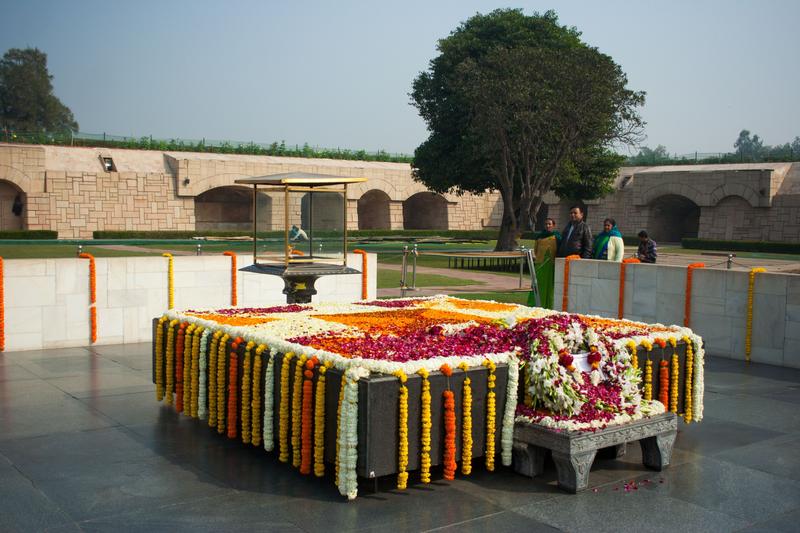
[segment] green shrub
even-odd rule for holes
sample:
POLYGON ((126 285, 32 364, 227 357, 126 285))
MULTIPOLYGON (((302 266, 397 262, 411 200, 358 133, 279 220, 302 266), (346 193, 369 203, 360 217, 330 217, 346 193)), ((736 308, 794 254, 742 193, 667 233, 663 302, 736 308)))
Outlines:
MULTIPOLYGON (((411 238, 428 237, 458 238, 480 240, 490 240, 496 238, 497 230, 478 230, 474 231, 464 230, 352 230, 348 232, 348 239, 378 237, 407 237, 411 238)), ((191 239, 195 237, 232 237, 251 236, 252 232, 248 230, 233 231, 103 231, 93 231, 93 239, 191 239)), ((259 232, 259 237, 268 238, 280 238, 284 236, 284 231, 269 231, 267 232, 259 232)), ((342 231, 318 231, 314 234, 319 237, 335 237, 341 235, 342 231)))
POLYGON ((800 254, 800 243, 793 243, 769 241, 736 241, 709 239, 690 238, 682 238, 682 247, 688 249, 698 249, 728 251, 756 252, 771 253, 800 254))
POLYGON ((7 231, 0 231, 0 239, 19 240, 41 240, 58 239, 58 232, 50 230, 9 230, 7 231))

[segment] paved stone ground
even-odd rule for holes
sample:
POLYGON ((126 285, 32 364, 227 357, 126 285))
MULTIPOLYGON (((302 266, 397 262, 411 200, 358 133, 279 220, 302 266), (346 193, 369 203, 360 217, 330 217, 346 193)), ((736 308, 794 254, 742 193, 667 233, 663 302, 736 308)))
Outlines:
POLYGON ((556 489, 554 467, 549 465, 542 479, 530 480, 502 467, 490 474, 477 464, 473 475, 446 482, 437 469, 429 487, 413 482, 405 493, 394 489, 394 478, 381 479, 378 494, 365 485, 356 501, 347 503, 337 493, 330 474, 322 481, 307 477, 278 462, 276 456, 221 437, 198 421, 190 420, 155 402, 150 376, 150 345, 137 344, 0 354, 0 531, 348 531, 359 530, 428 531, 639 531, 796 531, 800 516, 800 371, 710 358, 706 374, 706 419, 700 424, 680 424, 672 466, 660 473, 642 469, 639 449, 631 445, 624 461, 595 460, 588 492, 570 496, 556 489))

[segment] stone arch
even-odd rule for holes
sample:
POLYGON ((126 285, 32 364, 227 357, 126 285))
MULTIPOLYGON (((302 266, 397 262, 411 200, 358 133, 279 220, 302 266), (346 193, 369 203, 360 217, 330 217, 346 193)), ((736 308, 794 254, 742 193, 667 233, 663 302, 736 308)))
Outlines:
POLYGON ((32 178, 17 168, 7 165, 0 164, 0 180, 4 180, 16 186, 19 190, 21 192, 26 194, 32 190, 32 178))
POLYGON ((358 229, 390 229, 391 225, 390 212, 390 197, 385 191, 378 189, 372 189, 361 196, 357 202, 358 224, 358 229))
MULTIPOLYGON (((249 187, 237 186, 222 186, 204 192, 195 197, 195 224, 196 230, 252 231, 253 223, 253 206, 252 191, 249 187)), ((272 217, 272 199, 266 194, 259 192, 258 197, 258 204, 259 228, 265 230, 271 229, 272 217)))
POLYGON ((671 183, 667 182, 656 185, 646 190, 642 193, 642 201, 640 205, 652 205, 654 201, 661 197, 670 196, 677 196, 684 197, 695 204, 696 206, 707 205, 707 197, 692 186, 680 183, 671 183))
MULTIPOLYGON (((238 188, 242 186, 234 184, 235 180, 243 178, 250 177, 246 175, 238 173, 221 173, 215 175, 198 178, 194 178, 190 177, 190 182, 187 186, 183 184, 184 177, 181 177, 177 187, 180 195, 199 196, 209 191, 220 188, 229 186, 238 188)), ((253 187, 245 187, 251 189, 253 187)))
POLYGON ((343 218, 344 200, 343 195, 339 193, 314 192, 304 194, 301 199, 301 226, 304 228, 312 228, 316 230, 325 230, 342 231, 344 222, 343 218))
POLYGON ((0 179, 0 230, 5 231, 26 229, 27 211, 27 196, 24 190, 15 183, 7 180, 0 179))
POLYGON ((732 196, 736 196, 740 197, 749 203, 751 207, 759 207, 759 193, 754 189, 745 185, 737 183, 724 183, 711 192, 710 197, 712 206, 718 205, 722 200, 732 196))
POLYGON ((429 191, 417 193, 406 199, 403 203, 403 219, 404 229, 429 229, 446 230, 449 228, 448 221, 448 202, 443 196, 429 191))
POLYGON ((649 204, 650 210, 648 229, 649 236, 658 242, 680 242, 683 237, 697 237, 699 232, 700 208, 697 203, 684 196, 673 194, 667 194, 653 199, 649 204))

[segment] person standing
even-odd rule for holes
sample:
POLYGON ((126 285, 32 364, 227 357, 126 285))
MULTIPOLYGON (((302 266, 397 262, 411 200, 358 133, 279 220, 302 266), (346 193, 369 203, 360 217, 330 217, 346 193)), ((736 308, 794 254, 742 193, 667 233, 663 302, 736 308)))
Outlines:
POLYGON ((622 262, 624 254, 624 242, 621 234, 616 226, 615 220, 611 218, 606 218, 603 223, 604 231, 598 234, 594 241, 593 250, 593 259, 622 262))
POLYGON ((575 205, 570 208, 570 221, 562 232, 563 238, 559 247, 558 252, 558 257, 565 257, 571 255, 579 255, 581 258, 588 259, 592 257, 592 237, 590 229, 584 220, 584 213, 580 206, 575 205))
MULTIPOLYGON (((554 293, 555 259, 558 248, 561 241, 561 235, 556 229, 556 224, 554 219, 548 217, 545 221, 545 230, 539 233, 534 244, 534 252, 535 260, 534 267, 539 291, 541 308, 553 309, 554 293)), ((529 293, 527 306, 536 306, 534 293, 529 293)))
POLYGON ((637 257, 641 263, 656 263, 657 257, 657 247, 656 242, 649 237, 646 231, 643 230, 638 233, 639 240, 639 244, 637 252, 637 257))

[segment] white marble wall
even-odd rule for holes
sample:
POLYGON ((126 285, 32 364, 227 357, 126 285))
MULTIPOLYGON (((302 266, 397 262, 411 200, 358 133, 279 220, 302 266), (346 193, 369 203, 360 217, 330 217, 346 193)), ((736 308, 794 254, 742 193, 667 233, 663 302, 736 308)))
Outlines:
MULTIPOLYGON (((5 324, 5 351, 42 349, 90 345, 89 292, 88 260, 75 258, 55 259, 4 260, 5 324)), ((96 258, 96 283, 98 334, 97 345, 149 341, 151 337, 151 320, 166 311, 168 303, 168 260, 164 257, 96 258)), ((230 258, 222 255, 174 256, 175 309, 230 307, 230 258)), ((238 306, 279 305, 285 303, 282 280, 275 276, 237 272, 238 306)), ((316 284, 318 293, 312 301, 355 301, 361 299, 361 274, 322 277, 316 284)), ((368 298, 376 298, 376 254, 368 254, 368 298)), ((349 254, 348 265, 362 271, 361 255, 349 254)), ((241 254, 237 259, 239 267, 250 265, 251 258, 241 254)))
MULTIPOLYGON (((749 272, 712 269, 695 269, 693 277, 690 327, 703 337, 707 352, 712 355, 744 360, 749 272)), ((757 362, 800 369, 800 275, 761 273, 755 277, 751 360, 757 362)), ((684 320, 686 268, 666 265, 631 264, 626 267, 624 317, 643 322, 682 325, 684 320)), ((568 291, 568 311, 616 318, 618 310, 620 264, 593 260, 579 260, 570 262, 570 281, 568 291)), ((563 291, 563 259, 558 259, 556 264, 555 297, 556 308, 561 309, 563 291)))

